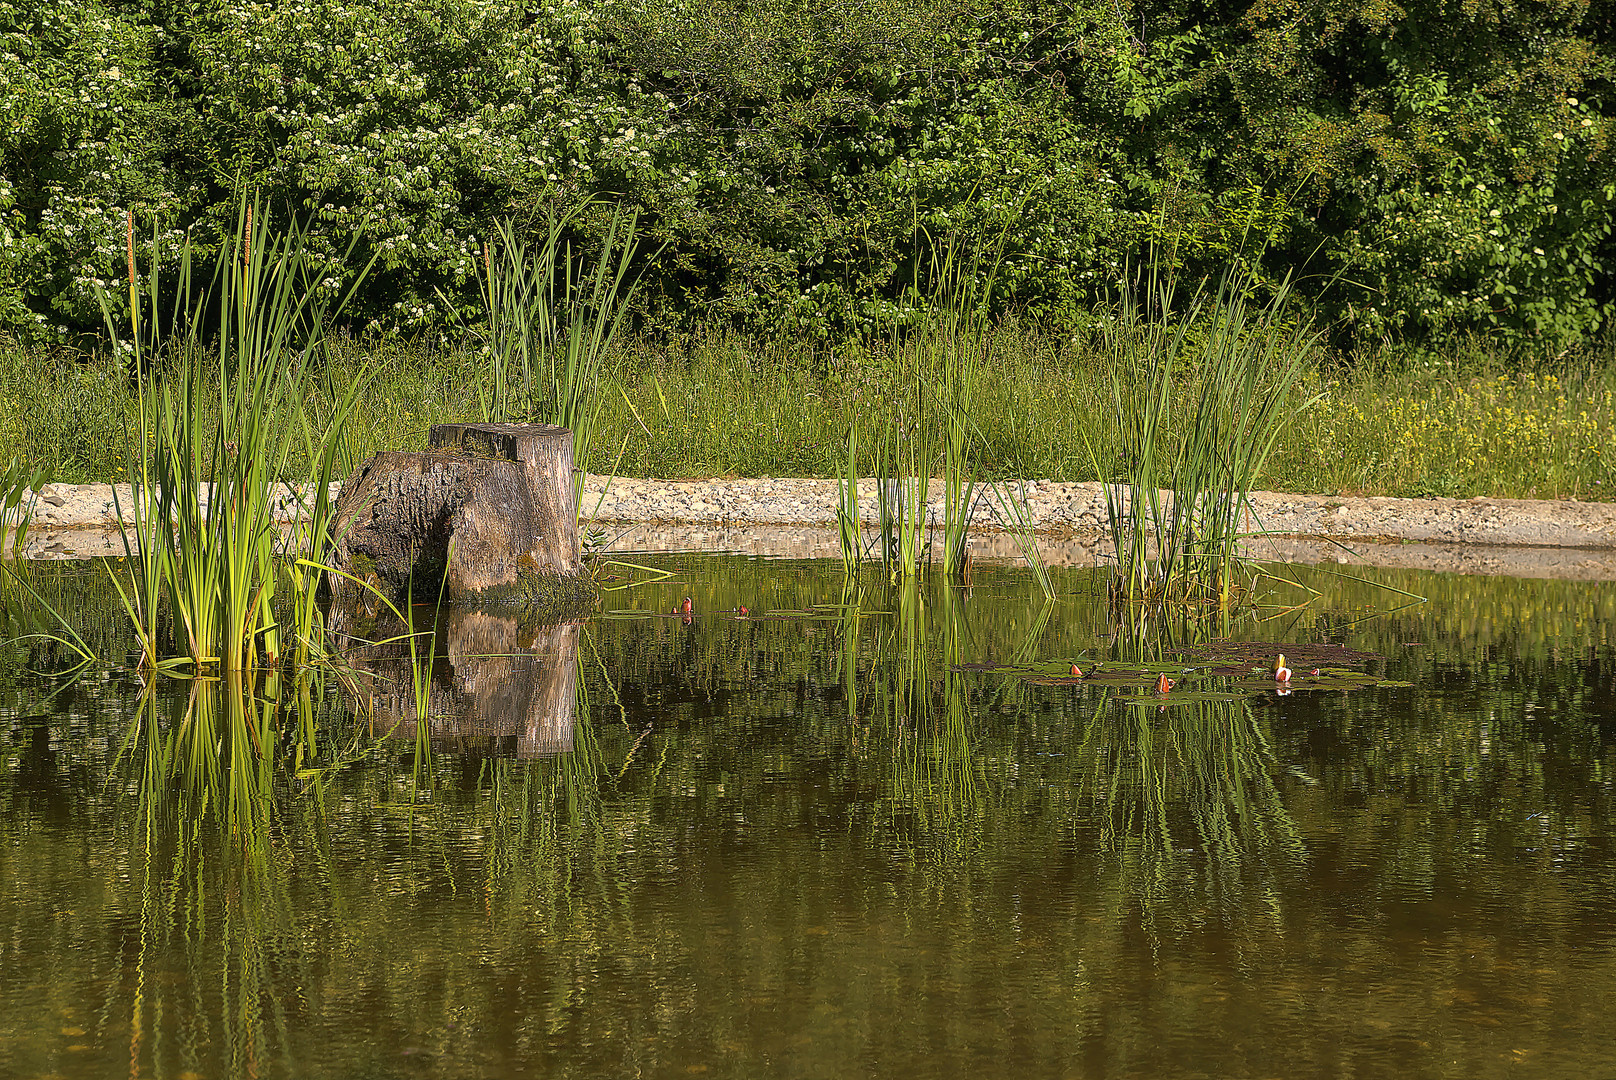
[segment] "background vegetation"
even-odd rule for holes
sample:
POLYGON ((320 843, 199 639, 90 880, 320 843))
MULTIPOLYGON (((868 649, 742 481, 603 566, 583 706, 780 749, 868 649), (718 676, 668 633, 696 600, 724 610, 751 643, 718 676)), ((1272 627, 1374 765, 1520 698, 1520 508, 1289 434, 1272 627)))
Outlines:
MULTIPOLYGON (((1609 0, 1478 0, 1464 5, 1210 0, 811 0, 307 0, 68 0, 57 4, 0 3, 0 331, 59 342, 100 323, 96 286, 123 280, 125 220, 209 245, 227 231, 242 184, 260 190, 281 215, 307 217, 333 293, 358 269, 338 259, 357 230, 377 260, 357 308, 358 327, 437 334, 479 311, 475 266, 498 217, 529 227, 593 194, 617 195, 638 211, 656 257, 640 305, 647 330, 723 327, 833 341, 909 318, 922 232, 1008 230, 996 302, 1049 329, 1082 328, 1134 259, 1171 247, 1192 277, 1261 249, 1260 275, 1298 274, 1300 293, 1343 342, 1440 348, 1474 334, 1505 354, 1553 355, 1598 336, 1612 314, 1616 12, 1609 0)), ((605 204, 578 222, 583 241, 606 226, 605 204)))
MULTIPOLYGON (((1293 395, 1324 396, 1280 437, 1258 481, 1260 488, 1333 494, 1610 499, 1616 488, 1616 364, 1608 349, 1550 371, 1513 371, 1477 353, 1460 353, 1447 364, 1381 366, 1369 359, 1350 369, 1309 373, 1293 395)), ((826 358, 787 342, 707 335, 681 345, 652 348, 640 339, 623 339, 606 359, 596 436, 601 469, 617 463, 618 475, 680 478, 720 476, 837 476, 845 467, 847 429, 858 428, 864 470, 875 466, 868 452, 885 430, 895 380, 890 355, 877 348, 826 358)), ((1118 431, 1106 419, 1110 405, 1109 370, 1089 341, 1018 334, 1013 327, 996 334, 977 394, 978 478, 1091 479, 1095 473, 1083 441, 1085 429, 1108 450, 1118 431)), ((126 480, 125 439, 139 426, 135 388, 116 359, 38 347, 0 351, 0 456, 54 464, 58 482, 126 480)), ((365 342, 336 337, 322 378, 310 382, 306 404, 315 416, 328 416, 354 379, 369 378, 339 448, 346 469, 379 449, 424 449, 431 424, 479 419, 478 395, 487 378, 483 355, 472 349, 433 349, 402 341, 365 342)), ((296 446, 289 452, 284 479, 302 480, 311 464, 296 446)), ((1186 392, 1174 400, 1185 409, 1193 399, 1186 392)))

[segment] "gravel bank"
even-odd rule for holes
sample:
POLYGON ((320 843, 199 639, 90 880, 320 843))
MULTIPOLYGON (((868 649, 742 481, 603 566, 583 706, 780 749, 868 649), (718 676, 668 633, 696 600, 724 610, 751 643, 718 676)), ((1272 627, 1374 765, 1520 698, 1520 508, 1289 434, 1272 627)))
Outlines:
MULTIPOLYGON (((1257 493, 1251 526, 1274 535, 1252 554, 1315 561, 1323 559, 1430 568, 1602 578, 1616 574, 1616 504, 1555 500, 1353 498, 1257 493), (1356 554, 1348 557, 1336 542, 1350 545, 1356 554)), ((616 479, 606 489, 598 476, 586 482, 585 510, 594 510, 620 550, 724 550, 811 557, 836 555, 835 536, 821 526, 834 524, 837 495, 835 481, 791 479, 673 481, 616 479)), ((116 506, 129 506, 128 486, 52 484, 41 491, 26 554, 34 558, 69 558, 122 553, 116 506)), ((1089 565, 1095 560, 1105 519, 1103 491, 1099 484, 1029 481, 1023 489, 1047 557, 1056 564, 1089 565)), ((980 558, 1016 558, 989 496, 979 501, 972 525, 979 531, 972 547, 980 558)), ((861 507, 867 521, 876 518, 875 480, 864 480, 861 507)), ((297 499, 290 493, 281 499, 281 516, 289 522, 296 516, 297 499)), ((941 520, 941 497, 932 499, 928 512, 941 520)))
MULTIPOLYGON (((1564 500, 1448 499, 1426 500, 1308 496, 1255 493, 1253 529, 1281 535, 1337 538, 1352 541, 1385 539, 1499 545, 1616 549, 1616 504, 1564 500)), ((615 480, 602 498, 599 479, 592 477, 586 491, 585 510, 600 500, 598 517, 603 521, 720 524, 724 525, 834 523, 837 496, 835 480, 713 480, 695 481, 615 480)), ((1101 484, 1028 481, 1024 488, 1033 522, 1041 535, 1072 536, 1099 530, 1106 524, 1104 496, 1101 484)), ((979 501, 972 527, 1000 529, 992 496, 979 501)), ((861 512, 869 520, 877 514, 874 479, 861 480, 861 512)), ((940 522, 942 481, 934 480, 929 513, 940 522)))

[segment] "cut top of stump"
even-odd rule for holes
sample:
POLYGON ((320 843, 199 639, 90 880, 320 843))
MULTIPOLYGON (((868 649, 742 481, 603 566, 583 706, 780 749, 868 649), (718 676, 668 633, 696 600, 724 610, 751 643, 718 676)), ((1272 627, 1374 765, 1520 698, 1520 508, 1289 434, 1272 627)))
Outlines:
POLYGON ((435 425, 430 428, 429 447, 436 449, 460 449, 476 455, 534 465, 556 460, 556 440, 564 442, 568 449, 566 458, 570 465, 571 431, 563 427, 545 424, 513 423, 450 423, 435 425))

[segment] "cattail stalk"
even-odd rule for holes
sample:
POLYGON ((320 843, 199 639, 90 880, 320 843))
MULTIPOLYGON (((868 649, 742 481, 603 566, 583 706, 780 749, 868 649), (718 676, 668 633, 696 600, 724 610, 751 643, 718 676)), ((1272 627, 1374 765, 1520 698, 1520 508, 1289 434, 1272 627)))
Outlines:
POLYGON ((138 291, 136 281, 135 259, 133 233, 133 218, 132 209, 126 209, 126 234, 127 268, 131 313, 131 323, 134 336, 137 340, 139 335, 138 320, 138 291))

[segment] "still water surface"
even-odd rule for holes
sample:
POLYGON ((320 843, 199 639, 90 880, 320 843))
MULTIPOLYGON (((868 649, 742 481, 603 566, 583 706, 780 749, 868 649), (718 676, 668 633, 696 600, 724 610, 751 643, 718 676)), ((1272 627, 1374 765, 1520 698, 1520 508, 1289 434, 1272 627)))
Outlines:
MULTIPOLYGON (((355 651, 352 677, 229 686, 166 681, 147 697, 131 674, 101 662, 74 681, 32 673, 64 662, 43 639, 10 641, 0 673, 0 1077, 1616 1077, 1616 849, 1610 820, 1616 715, 1616 586, 1381 573, 1428 604, 1320 573, 1306 579, 1326 595, 1303 610, 1233 630, 1239 641, 1350 646, 1372 681, 1281 696, 1226 656, 1112 642, 1093 576, 1069 574, 1047 615, 1023 576, 993 571, 966 595, 941 588, 844 596, 838 566, 678 556, 675 578, 608 593, 602 618, 560 629, 459 612, 441 616, 423 724, 405 662, 355 651), (1138 674, 1177 664, 1181 685, 1164 700, 1138 674), (1066 672, 1107 658, 1119 681, 1073 681, 1066 672), (691 595, 692 619, 664 614, 691 595)), ((41 590, 67 607, 104 658, 128 648, 101 578, 41 572, 41 590)), ((7 638, 43 623, 13 598, 7 638)))

